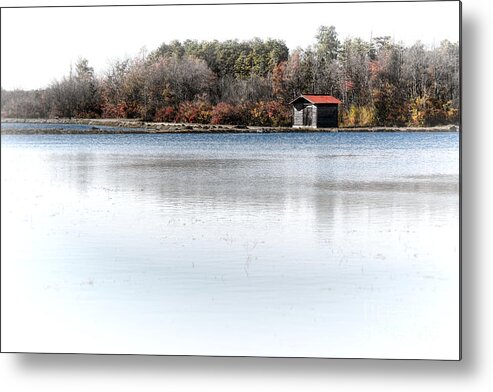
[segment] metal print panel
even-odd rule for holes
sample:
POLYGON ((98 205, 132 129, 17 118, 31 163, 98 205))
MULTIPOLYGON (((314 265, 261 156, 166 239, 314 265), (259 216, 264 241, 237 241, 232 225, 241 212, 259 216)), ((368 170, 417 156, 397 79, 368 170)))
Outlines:
POLYGON ((2 8, 1 17, 2 40, 1 173, 1 347, 3 352, 417 359, 460 360, 460 95, 459 54, 460 2, 444 2, 220 5, 117 7, 2 8))

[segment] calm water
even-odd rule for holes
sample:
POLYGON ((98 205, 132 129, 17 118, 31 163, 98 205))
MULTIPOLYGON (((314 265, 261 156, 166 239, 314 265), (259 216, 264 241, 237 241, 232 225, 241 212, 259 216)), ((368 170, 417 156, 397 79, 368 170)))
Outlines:
POLYGON ((352 357, 456 358, 458 354, 459 182, 458 133, 359 134, 292 134, 160 135, 74 135, 2 136, 2 349, 18 351, 71 352, 352 357))

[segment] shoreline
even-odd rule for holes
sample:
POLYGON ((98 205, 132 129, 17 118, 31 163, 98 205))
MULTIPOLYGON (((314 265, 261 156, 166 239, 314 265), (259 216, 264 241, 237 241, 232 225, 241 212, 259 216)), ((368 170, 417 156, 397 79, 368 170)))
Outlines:
POLYGON ((208 134, 223 133, 298 133, 305 132, 328 133, 338 133, 363 132, 367 133, 378 132, 460 132, 459 125, 446 125, 431 127, 359 127, 317 128, 271 127, 236 125, 223 125, 180 123, 164 123, 144 122, 140 120, 124 119, 2 119, 2 125, 12 123, 35 124, 44 124, 91 125, 90 129, 80 129, 46 128, 28 127, 20 129, 1 129, 1 135, 68 134, 139 134, 204 133, 208 134), (107 129, 98 127, 112 127, 121 129, 107 129))

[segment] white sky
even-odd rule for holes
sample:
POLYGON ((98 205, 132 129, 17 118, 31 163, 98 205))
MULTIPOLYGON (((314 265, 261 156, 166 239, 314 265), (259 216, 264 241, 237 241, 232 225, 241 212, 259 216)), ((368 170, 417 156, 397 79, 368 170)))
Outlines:
MULTIPOLYGON (((70 64, 84 56, 99 74, 112 59, 134 56, 144 45, 150 52, 162 43, 177 39, 220 40, 233 39, 246 40, 254 37, 283 39, 290 49, 312 45, 319 25, 335 26, 341 40, 347 36, 358 37, 368 40, 371 36, 390 35, 397 41, 411 44, 418 40, 432 46, 445 39, 455 42, 459 41, 459 1, 416 3, 369 3, 220 6, 59 8, 1 9, 1 86, 7 89, 19 88, 28 89, 45 87, 53 80, 68 74, 70 64)), ((0 0, 0 6, 36 5, 35 1, 16 1, 0 0)), ((99 2, 65 1, 61 4, 96 4, 99 2)), ((57 4, 57 2, 43 1, 43 5, 57 4)), ((121 0, 117 2, 105 2, 124 4, 121 0)), ((140 3, 150 4, 153 0, 140 3)))

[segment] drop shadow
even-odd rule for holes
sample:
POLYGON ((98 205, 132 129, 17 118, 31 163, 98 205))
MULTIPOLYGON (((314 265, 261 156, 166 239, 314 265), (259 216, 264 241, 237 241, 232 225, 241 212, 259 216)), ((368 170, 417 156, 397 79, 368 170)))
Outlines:
POLYGON ((462 266, 462 367, 465 371, 474 372, 477 367, 477 363, 479 343, 479 329, 477 323, 479 313, 478 304, 479 295, 478 276, 479 272, 478 268, 479 258, 478 250, 480 248, 478 228, 481 215, 480 206, 480 187, 482 175, 481 164, 482 157, 476 152, 481 151, 481 126, 477 120, 480 116, 480 104, 477 92, 480 88, 479 72, 480 56, 480 49, 478 44, 481 40, 480 22, 469 15, 463 15, 462 28, 462 62, 461 66, 462 82, 462 120, 461 139, 462 143, 461 160, 461 180, 462 192, 461 196, 462 266))

